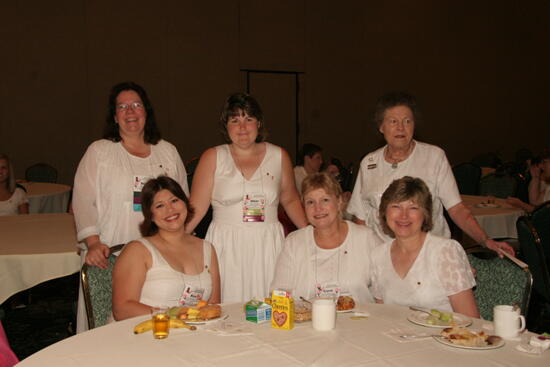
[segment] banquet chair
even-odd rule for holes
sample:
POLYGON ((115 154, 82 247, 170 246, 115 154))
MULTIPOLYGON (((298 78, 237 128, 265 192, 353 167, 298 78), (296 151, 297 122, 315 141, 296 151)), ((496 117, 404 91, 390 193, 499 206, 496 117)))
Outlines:
POLYGON ((516 195, 516 191, 517 183, 514 178, 507 174, 490 174, 480 179, 479 185, 479 195, 485 196, 490 195, 500 198, 505 198, 516 195))
POLYGON ((110 248, 110 255, 108 259, 108 268, 104 269, 86 264, 82 265, 81 276, 81 280, 88 321, 89 329, 105 325, 111 315, 112 307, 112 271, 116 258, 114 254, 122 249, 125 244, 120 244, 110 248))
POLYGON ((474 295, 481 317, 486 320, 493 321, 493 307, 496 305, 513 305, 517 304, 520 308, 523 315, 527 314, 533 281, 528 265, 511 256, 509 257, 499 258, 495 252, 481 246, 477 246, 466 250, 470 265, 476 270, 476 286, 474 289, 474 295))
POLYGON ((453 167, 452 169, 460 194, 467 195, 478 195, 479 184, 481 176, 481 169, 478 165, 471 163, 462 163, 453 167))
POLYGON ((45 163, 37 163, 27 168, 25 172, 25 180, 35 182, 56 183, 58 174, 56 169, 50 165, 45 163))

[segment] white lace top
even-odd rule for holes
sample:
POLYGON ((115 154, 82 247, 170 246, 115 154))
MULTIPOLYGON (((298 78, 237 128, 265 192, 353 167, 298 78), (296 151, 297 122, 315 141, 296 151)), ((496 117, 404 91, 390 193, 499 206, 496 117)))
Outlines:
POLYGON ((475 286, 475 280, 467 257, 461 245, 453 240, 435 236, 428 233, 419 254, 404 279, 401 279, 394 269, 390 252, 393 240, 373 249, 371 266, 373 274, 373 285, 371 290, 374 297, 383 301, 388 304, 397 304, 407 306, 414 306, 445 311, 453 311, 448 297, 475 286))

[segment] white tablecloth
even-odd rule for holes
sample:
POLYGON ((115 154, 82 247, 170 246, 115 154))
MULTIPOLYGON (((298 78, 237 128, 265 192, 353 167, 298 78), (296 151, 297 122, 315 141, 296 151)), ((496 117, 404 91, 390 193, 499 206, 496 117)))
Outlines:
POLYGON ((6 216, 0 216, 0 303, 2 303, 13 294, 48 280, 68 275, 80 270, 80 258, 76 252, 76 237, 73 216, 70 214, 37 214, 6 216))
MULTIPOLYGON (((542 355, 532 356, 514 350, 518 342, 508 340, 502 348, 491 350, 466 350, 443 345, 431 338, 400 343, 382 333, 391 329, 399 328, 405 331, 437 333, 438 330, 415 325, 406 320, 409 310, 403 307, 373 304, 363 305, 372 315, 366 320, 351 320, 349 314, 338 314, 335 331, 319 332, 313 330, 310 322, 298 324, 291 331, 272 329, 268 323, 258 325, 244 321, 243 304, 234 304, 223 308, 229 315, 228 322, 242 322, 249 326, 250 335, 223 336, 198 326, 200 330, 172 329, 168 338, 163 340, 154 340, 151 332, 133 335, 133 326, 147 317, 144 316, 119 322, 79 334, 55 344, 29 357, 20 363, 21 367, 64 366, 97 367, 121 366, 144 367, 158 366, 167 367, 206 366, 254 366, 258 367, 283 366, 347 366, 422 367, 433 366, 458 367, 519 366, 550 366, 550 351, 542 355)), ((473 326, 479 329, 483 321, 477 319, 473 326)))
POLYGON ((483 196, 461 195, 464 203, 470 210, 480 225, 486 232, 489 237, 494 238, 517 238, 516 220, 525 213, 521 209, 514 207, 507 203, 505 199, 495 198, 495 204, 499 206, 497 208, 479 207, 482 202, 487 202, 487 197, 483 196))
POLYGON ((30 182, 20 183, 27 189, 27 196, 29 200, 29 211, 31 214, 36 213, 66 213, 67 211, 70 197, 71 187, 67 185, 52 183, 30 182))

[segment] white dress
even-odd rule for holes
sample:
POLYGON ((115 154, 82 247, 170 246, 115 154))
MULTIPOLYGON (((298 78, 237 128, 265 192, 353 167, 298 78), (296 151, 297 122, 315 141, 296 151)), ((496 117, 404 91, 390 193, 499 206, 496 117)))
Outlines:
POLYGON ((28 203, 28 200, 25 192, 21 188, 17 187, 16 188, 12 195, 9 199, 4 201, 0 201, 0 216, 5 215, 15 215, 19 214, 19 206, 23 204, 28 203))
POLYGON ((294 169, 294 176, 297 189, 298 192, 301 197, 302 195, 302 183, 305 178, 306 178, 308 174, 303 166, 295 166, 294 169))
POLYGON ((394 269, 390 253, 392 241, 383 244, 374 249, 371 259, 371 264, 373 275, 372 281, 373 285, 371 289, 373 296, 377 299, 381 299, 387 304, 395 304, 407 306, 414 306, 451 312, 452 308, 448 297, 475 286, 475 282, 469 262, 462 246, 454 240, 438 237, 428 233, 423 246, 405 278, 401 279, 394 269))
POLYGON ((142 288, 140 302, 153 307, 158 307, 162 306, 171 307, 180 305, 180 298, 186 287, 199 287, 204 289, 204 293, 202 299, 207 300, 210 298, 212 290, 212 281, 209 269, 211 260, 212 248, 210 243, 203 241, 203 254, 204 260, 202 266, 202 271, 200 274, 190 275, 174 270, 168 263, 154 245, 145 238, 138 239, 149 251, 152 257, 152 267, 147 271, 145 281, 142 288))
POLYGON ((318 247, 314 239, 314 227, 310 225, 289 234, 285 241, 284 249, 279 256, 271 289, 279 288, 292 290, 295 298, 301 296, 307 299, 315 298, 317 285, 330 284, 337 284, 341 289, 341 294, 350 294, 357 302, 372 302, 373 298, 369 289, 371 278, 370 260, 373 249, 380 244, 380 240, 372 230, 365 226, 346 221, 348 232, 344 242, 336 249, 323 249, 318 247))
POLYGON ((254 297, 264 298, 268 295, 276 260, 283 246, 284 236, 282 225, 278 221, 277 213, 282 173, 282 153, 280 148, 266 142, 266 150, 264 159, 250 180, 246 180, 234 162, 228 145, 216 146, 217 156, 214 185, 212 195, 213 218, 206 235, 206 240, 212 243, 217 252, 220 270, 222 303, 247 301, 254 297), (258 193, 265 195, 265 222, 243 222, 243 202, 244 194, 258 193))
MULTIPOLYGON (((133 211, 133 182, 135 176, 154 177, 161 175, 167 175, 177 181, 182 187, 185 193, 189 194, 185 167, 175 147, 162 139, 155 145, 151 145, 151 154, 146 158, 137 157, 128 153, 121 143, 103 139, 94 142, 89 146, 79 164, 75 177, 72 206, 74 214, 78 240, 81 251, 81 260, 83 264, 86 254, 86 245, 81 241, 92 235, 99 235, 101 242, 109 246, 126 243, 141 237, 139 225, 143 220, 143 215, 141 211, 133 211)), ((77 321, 77 333, 88 330, 85 306, 81 288, 79 294, 77 321)))
POLYGON ((382 195, 389 185, 395 180, 407 176, 420 178, 425 182, 431 193, 433 200, 433 225, 432 233, 436 235, 449 238, 450 231, 444 216, 443 206, 448 209, 462 202, 451 167, 443 150, 438 147, 424 143, 415 141, 415 148, 409 157, 404 161, 399 163, 395 169, 384 158, 384 147, 370 153, 362 160, 360 169, 352 195, 347 208, 347 212, 366 222, 366 225, 374 229, 379 236, 386 241, 392 240, 383 231, 380 225, 378 213, 382 195))

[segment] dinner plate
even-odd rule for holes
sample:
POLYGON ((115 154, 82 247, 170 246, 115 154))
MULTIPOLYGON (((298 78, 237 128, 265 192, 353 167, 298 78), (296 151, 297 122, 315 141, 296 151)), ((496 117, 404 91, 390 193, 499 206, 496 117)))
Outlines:
POLYGON ((443 344, 449 346, 457 348, 465 349, 480 350, 485 350, 496 349, 502 347, 505 343, 503 339, 500 339, 497 343, 479 347, 467 346, 466 346, 455 344, 451 342, 446 338, 441 336, 434 336, 434 339, 443 344))
POLYGON ((337 313, 344 313, 355 312, 356 310, 354 307, 353 309, 345 310, 336 310, 337 313))
POLYGON ((225 320, 228 316, 229 315, 225 313, 223 311, 219 317, 207 320, 184 320, 187 324, 192 325, 202 325, 214 322, 221 320, 225 320))
POLYGON ((476 208, 499 208, 500 206, 499 204, 489 203, 480 203, 475 205, 476 208))
MULTIPOLYGON (((439 321, 438 324, 431 324, 427 322, 428 314, 423 312, 418 311, 414 311, 406 318, 411 322, 415 324, 427 327, 438 328, 446 328, 451 326, 450 322, 439 321)), ((454 324, 458 327, 466 327, 472 324, 472 319, 466 316, 459 314, 453 313, 453 320, 454 324)))

